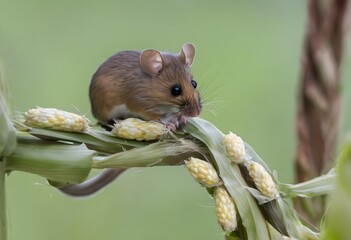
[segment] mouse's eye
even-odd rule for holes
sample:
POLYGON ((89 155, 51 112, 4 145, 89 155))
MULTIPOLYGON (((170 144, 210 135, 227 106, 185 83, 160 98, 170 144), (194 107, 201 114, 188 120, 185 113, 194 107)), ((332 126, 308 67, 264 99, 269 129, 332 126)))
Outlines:
POLYGON ((171 94, 174 96, 179 96, 181 93, 182 92, 181 87, 179 84, 177 84, 171 87, 171 94))
POLYGON ((196 81, 192 79, 191 82, 192 86, 196 89, 197 85, 197 82, 196 81))

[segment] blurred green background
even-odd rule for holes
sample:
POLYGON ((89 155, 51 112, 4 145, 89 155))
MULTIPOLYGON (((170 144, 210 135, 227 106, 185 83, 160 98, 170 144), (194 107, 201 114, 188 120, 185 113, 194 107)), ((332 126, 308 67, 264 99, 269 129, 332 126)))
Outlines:
MULTIPOLYGON (((30 1, 0 0, 0 65, 11 87, 13 108, 20 113, 36 106, 54 107, 85 114, 92 120, 88 96, 88 87, 92 74, 105 59, 120 50, 153 48, 164 51, 178 52, 184 42, 192 42, 198 47, 192 70, 204 98, 213 103, 203 110, 202 117, 212 122, 224 132, 231 130, 251 144, 272 169, 277 169, 280 180, 293 182, 294 132, 294 115, 296 88, 299 75, 300 55, 306 21, 306 1, 236 1, 230 0, 212 1, 208 0, 146 1, 139 0, 121 1, 106 0, 98 1, 54 1, 34 0, 30 1)), ((223 239, 223 233, 217 225, 212 200, 203 188, 197 185, 182 166, 130 170, 102 192, 92 197, 81 199, 70 198, 49 187, 44 178, 28 174, 17 172, 11 174, 7 182, 8 215, 9 221, 9 240, 31 239, 39 240, 86 239, 148 239, 156 240, 167 239, 223 239)), ((344 79, 350 78, 350 57, 345 60, 344 79)), ((350 129, 350 111, 343 116, 343 129, 350 129)), ((344 80, 343 91, 350 92, 351 85, 344 80)), ((350 101, 350 94, 345 94, 345 109, 350 101)))

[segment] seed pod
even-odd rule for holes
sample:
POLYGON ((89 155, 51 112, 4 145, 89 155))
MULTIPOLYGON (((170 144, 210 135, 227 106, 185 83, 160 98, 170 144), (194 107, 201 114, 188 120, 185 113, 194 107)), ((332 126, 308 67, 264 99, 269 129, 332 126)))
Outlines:
POLYGON ((224 144, 226 148, 227 152, 229 156, 232 161, 238 164, 242 163, 245 159, 246 157, 246 153, 244 144, 241 138, 235 134, 231 132, 228 133, 230 134, 225 135, 224 138, 224 144))
POLYGON ((117 122, 112 130, 112 134, 116 136, 121 138, 134 140, 141 141, 145 140, 147 141, 159 139, 159 138, 168 131, 165 125, 158 122, 152 121, 145 121, 135 118, 130 118, 117 122))
POLYGON ((228 193, 224 187, 217 187, 215 191, 215 196, 214 194, 215 202, 215 209, 218 223, 221 225, 222 229, 226 232, 231 232, 235 230, 237 226, 237 221, 235 205, 234 201, 230 195, 228 193))
POLYGON ((189 161, 186 161, 186 166, 188 169, 190 173, 194 178, 195 180, 201 184, 206 187, 211 187, 218 186, 220 183, 220 179, 216 171, 213 166, 209 163, 200 159, 191 157, 190 159, 189 157, 189 161))
POLYGON ((249 161, 246 165, 247 168, 250 176, 254 182, 258 190, 265 196, 271 199, 278 197, 279 195, 274 182, 272 178, 269 173, 265 170, 263 166, 262 166, 258 163, 253 161, 249 161))
POLYGON ((57 130, 73 132, 84 132, 89 128, 88 124, 88 120, 84 117, 79 115, 54 108, 43 108, 39 107, 37 108, 28 110, 25 114, 25 120, 24 124, 30 127, 43 128, 57 130))

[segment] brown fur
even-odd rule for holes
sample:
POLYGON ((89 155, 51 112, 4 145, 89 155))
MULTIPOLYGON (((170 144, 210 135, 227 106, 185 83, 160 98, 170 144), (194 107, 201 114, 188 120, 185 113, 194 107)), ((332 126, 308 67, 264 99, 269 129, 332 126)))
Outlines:
MULTIPOLYGON (((191 85, 192 76, 189 70, 190 66, 185 62, 189 61, 188 57, 189 53, 183 51, 184 46, 180 54, 162 53, 152 50, 161 55, 162 61, 162 69, 156 74, 146 73, 141 64, 140 59, 142 52, 138 51, 123 51, 116 54, 111 57, 100 66, 92 78, 89 91, 92 110, 94 116, 101 122, 106 124, 111 120, 110 115, 115 106, 124 104, 134 113, 146 120, 158 120, 170 115, 178 116, 179 119, 190 117, 198 116, 201 110, 201 102, 199 92, 191 85), (183 93, 179 96, 173 96, 171 93, 171 87, 175 84, 180 84, 183 93)), ((192 54, 190 61, 191 64, 193 56, 192 54)), ((178 121, 174 123, 178 126, 178 121)))

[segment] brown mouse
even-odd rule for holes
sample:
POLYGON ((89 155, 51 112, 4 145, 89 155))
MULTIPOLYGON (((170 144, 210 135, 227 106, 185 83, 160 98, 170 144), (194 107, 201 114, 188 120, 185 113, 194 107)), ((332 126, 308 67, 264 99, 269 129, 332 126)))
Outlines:
MULTIPOLYGON (((199 115, 202 108, 200 95, 196 88, 197 84, 190 72, 190 67, 193 62, 195 54, 195 48, 191 43, 184 44, 179 54, 174 54, 150 49, 143 51, 123 51, 116 54, 105 61, 98 69, 93 76, 90 84, 89 93, 92 111, 94 116, 104 128, 110 130, 115 121, 131 117, 135 117, 145 120, 156 120, 162 122, 170 129, 174 131, 179 126, 184 125, 189 117, 195 117, 199 115)), ((75 184, 59 188, 63 192, 72 196, 85 196, 93 194, 101 189, 111 182, 122 173, 125 169, 108 169, 99 175, 81 184, 75 184)))
POLYGON ((195 117, 199 115, 202 107, 199 93, 196 88, 197 84, 190 72, 190 67, 193 63, 195 52, 195 48, 191 43, 184 44, 179 54, 174 54, 150 49, 142 51, 125 51, 119 52, 108 59, 100 66, 92 78, 89 91, 92 113, 102 126, 112 125, 115 121, 131 117, 135 117, 145 120, 156 120, 163 123, 173 131, 180 125, 185 124, 188 117, 195 117))

